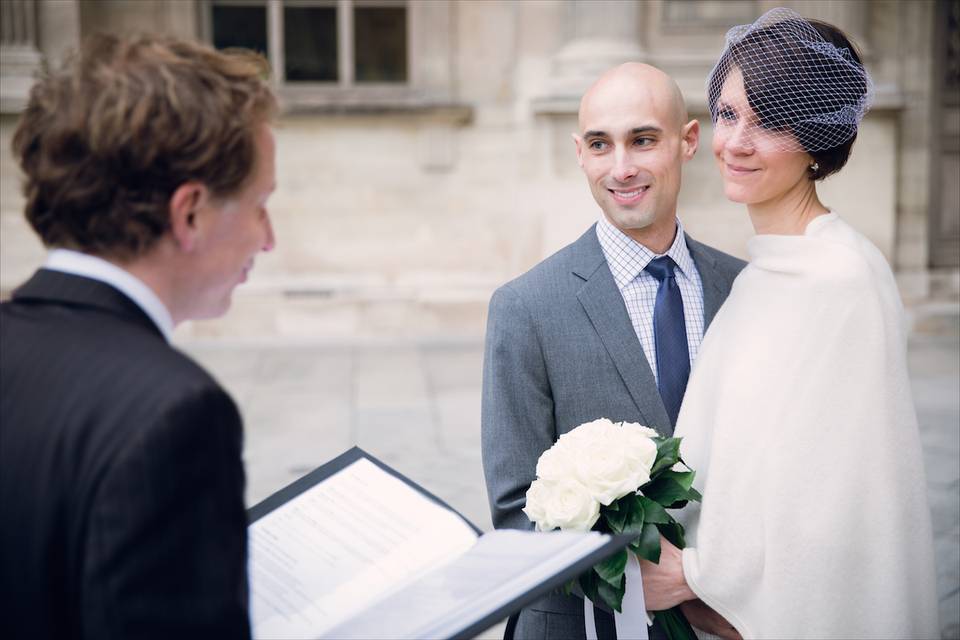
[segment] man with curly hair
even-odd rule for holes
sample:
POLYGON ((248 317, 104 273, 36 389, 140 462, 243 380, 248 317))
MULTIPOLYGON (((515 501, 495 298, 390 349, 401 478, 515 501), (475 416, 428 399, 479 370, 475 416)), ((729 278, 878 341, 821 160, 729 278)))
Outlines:
POLYGON ((165 38, 99 36, 34 86, 12 144, 25 177, 26 217, 50 251, 45 264, 0 307, 0 576, 5 613, 0 620, 0 636, 8 638, 249 638, 241 417, 232 399, 203 369, 169 344, 172 329, 184 320, 218 316, 227 310, 233 289, 247 277, 256 255, 275 244, 266 202, 274 188, 274 140, 269 126, 277 104, 265 81, 265 62, 252 54, 218 52, 198 44, 165 38))

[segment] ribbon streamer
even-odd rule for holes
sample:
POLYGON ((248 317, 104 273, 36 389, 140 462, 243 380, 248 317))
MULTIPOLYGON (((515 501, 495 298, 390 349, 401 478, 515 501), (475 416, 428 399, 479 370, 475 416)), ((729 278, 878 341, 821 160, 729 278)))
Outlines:
MULTIPOLYGON (((614 612, 617 640, 648 640, 648 624, 649 618, 645 608, 639 562, 633 553, 629 553, 625 571, 627 592, 624 598, 623 612, 614 612), (632 591, 629 585, 633 585, 632 591)), ((584 598, 584 611, 586 640, 598 640, 594 615, 593 604, 588 598, 584 598)))

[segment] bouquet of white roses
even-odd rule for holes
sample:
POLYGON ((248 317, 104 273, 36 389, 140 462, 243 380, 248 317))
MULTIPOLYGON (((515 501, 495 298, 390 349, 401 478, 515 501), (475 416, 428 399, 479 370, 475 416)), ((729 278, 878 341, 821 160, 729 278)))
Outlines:
MULTIPOLYGON (((653 429, 634 423, 614 423, 606 418, 581 425, 562 435, 554 445, 540 456, 536 470, 537 478, 528 489, 524 511, 540 531, 558 529, 636 535, 627 548, 641 558, 657 563, 660 556, 660 534, 681 550, 685 545, 683 527, 665 510, 683 507, 690 500, 699 501, 701 496, 692 486, 695 473, 683 464, 679 454, 680 438, 662 438, 653 429)), ((620 612, 625 591, 626 549, 597 565, 564 588, 568 594, 577 582, 587 598, 620 612)), ((693 630, 676 607, 657 614, 670 638, 695 638, 693 630)))

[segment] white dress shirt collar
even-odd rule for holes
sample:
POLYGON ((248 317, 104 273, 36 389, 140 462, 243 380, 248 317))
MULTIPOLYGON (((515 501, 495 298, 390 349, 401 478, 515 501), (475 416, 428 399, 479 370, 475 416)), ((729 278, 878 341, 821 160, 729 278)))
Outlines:
POLYGON ((123 269, 101 258, 68 249, 52 249, 48 255, 44 268, 84 277, 104 282, 118 290, 136 303, 155 324, 169 343, 174 327, 170 312, 153 290, 142 281, 123 269))
POLYGON ((691 279, 694 263, 686 244, 684 230, 678 217, 676 220, 677 230, 672 244, 664 254, 656 254, 648 248, 632 239, 607 220, 606 215, 601 215, 597 225, 597 236, 616 282, 621 291, 644 271, 649 262, 662 255, 666 255, 672 258, 683 275, 691 279))

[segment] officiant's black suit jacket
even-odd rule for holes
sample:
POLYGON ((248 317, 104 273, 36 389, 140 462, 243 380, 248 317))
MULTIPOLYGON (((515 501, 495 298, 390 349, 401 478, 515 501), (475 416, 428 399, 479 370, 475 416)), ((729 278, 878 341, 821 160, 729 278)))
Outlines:
POLYGON ((41 269, 0 308, 0 581, 3 606, 0 627, 1 638, 249 638, 246 572, 246 532, 241 420, 233 401, 205 371, 168 344, 151 320, 130 299, 103 282, 41 269))

